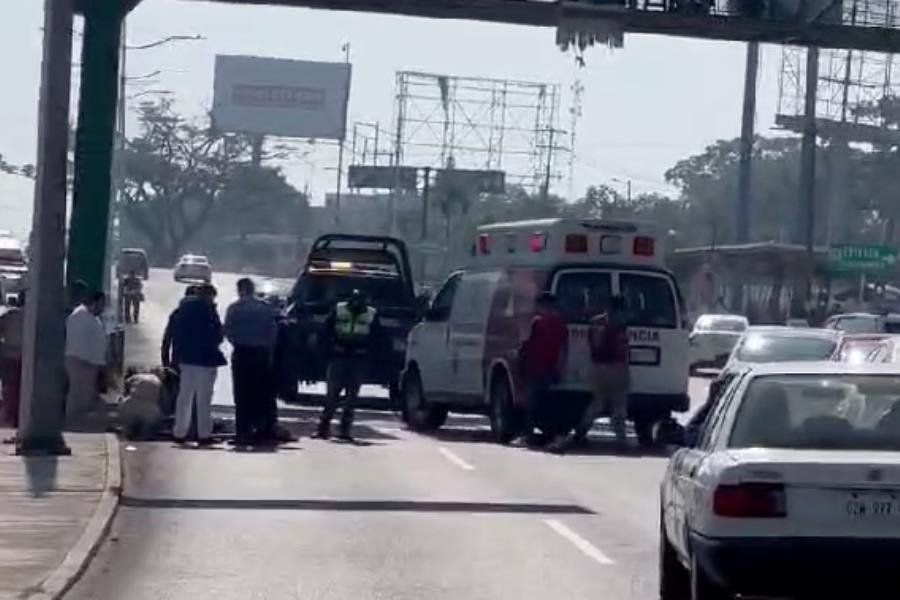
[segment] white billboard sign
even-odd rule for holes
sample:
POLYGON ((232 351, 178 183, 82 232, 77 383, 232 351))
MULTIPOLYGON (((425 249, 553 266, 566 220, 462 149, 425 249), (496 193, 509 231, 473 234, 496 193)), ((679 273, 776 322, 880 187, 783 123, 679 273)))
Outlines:
POLYGON ((215 65, 214 96, 212 115, 214 126, 223 131, 307 138, 343 139, 345 134, 347 106, 352 67, 347 63, 330 63, 248 56, 217 55, 215 65))

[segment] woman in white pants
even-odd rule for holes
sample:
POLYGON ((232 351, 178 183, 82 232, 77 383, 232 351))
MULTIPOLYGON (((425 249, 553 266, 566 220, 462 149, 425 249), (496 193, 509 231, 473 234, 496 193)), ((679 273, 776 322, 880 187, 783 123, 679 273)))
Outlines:
POLYGON ((179 392, 176 403, 173 436, 178 443, 184 442, 188 435, 193 411, 197 410, 197 441, 202 444, 210 443, 212 439, 211 404, 218 367, 226 364, 225 358, 219 347, 223 340, 222 324, 215 306, 216 289, 211 285, 207 284, 200 287, 196 296, 184 300, 173 316, 172 331, 172 341, 179 364, 180 376, 179 392))

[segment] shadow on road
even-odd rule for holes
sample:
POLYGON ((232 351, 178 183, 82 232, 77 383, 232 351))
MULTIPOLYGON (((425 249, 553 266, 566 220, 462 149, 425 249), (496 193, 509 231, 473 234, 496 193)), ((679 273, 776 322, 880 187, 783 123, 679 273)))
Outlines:
POLYGON ((573 514, 591 515, 597 513, 581 505, 556 503, 437 501, 394 500, 347 500, 325 499, 189 499, 167 498, 139 498, 128 496, 122 496, 120 505, 135 508, 174 509, 240 509, 263 510, 295 510, 361 512, 423 512, 446 513, 573 514))

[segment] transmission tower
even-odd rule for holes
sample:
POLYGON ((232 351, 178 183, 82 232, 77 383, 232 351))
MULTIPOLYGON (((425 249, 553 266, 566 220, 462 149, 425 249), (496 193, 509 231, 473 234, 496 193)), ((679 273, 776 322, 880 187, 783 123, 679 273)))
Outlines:
POLYGON ((557 169, 559 153, 569 150, 559 143, 565 133, 558 128, 560 104, 560 90, 557 84, 456 76, 406 71, 396 73, 396 99, 394 111, 394 164, 421 167, 444 168, 451 164, 459 169, 493 170, 506 172, 506 184, 521 186, 533 192, 546 189, 549 182, 562 179, 557 169))

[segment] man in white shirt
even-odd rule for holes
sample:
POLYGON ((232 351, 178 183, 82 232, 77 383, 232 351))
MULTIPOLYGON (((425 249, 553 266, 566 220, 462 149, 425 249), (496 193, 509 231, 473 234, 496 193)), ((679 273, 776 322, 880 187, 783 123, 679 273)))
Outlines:
POLYGON ((86 296, 66 320, 66 340, 65 357, 68 380, 68 392, 66 402, 66 420, 71 424, 93 407, 97 399, 100 373, 106 363, 107 345, 107 336, 101 317, 106 304, 105 294, 99 292, 86 296))

